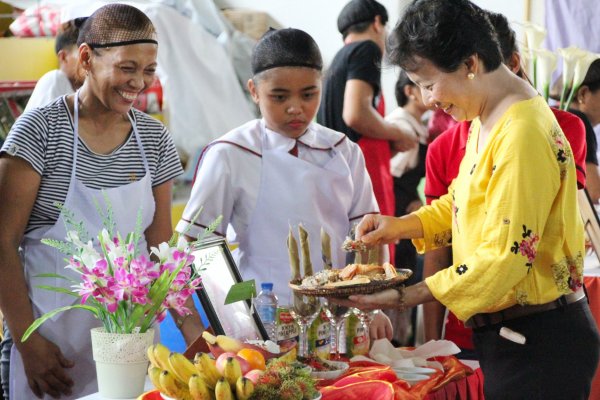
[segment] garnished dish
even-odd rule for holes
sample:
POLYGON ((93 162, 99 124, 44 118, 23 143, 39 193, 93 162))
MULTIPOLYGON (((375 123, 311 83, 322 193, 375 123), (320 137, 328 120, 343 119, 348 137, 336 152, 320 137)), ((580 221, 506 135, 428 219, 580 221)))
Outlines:
POLYGON ((353 240, 352 238, 348 237, 347 237, 345 241, 342 244, 342 248, 344 251, 351 252, 362 252, 367 251, 367 247, 365 243, 360 240, 353 240))
POLYGON ((394 266, 388 263, 382 265, 372 264, 351 264, 342 269, 336 269, 324 270, 312 275, 306 276, 302 279, 295 279, 290 282, 290 286, 295 292, 305 295, 327 296, 334 297, 343 297, 353 294, 363 294, 372 293, 378 290, 399 285, 411 276, 412 271, 405 269, 395 269, 394 266))
POLYGON ((318 379, 333 379, 341 375, 344 371, 348 369, 349 365, 348 363, 340 361, 334 361, 324 360, 320 358, 313 356, 308 357, 298 357, 298 361, 307 366, 311 367, 311 377, 318 379))

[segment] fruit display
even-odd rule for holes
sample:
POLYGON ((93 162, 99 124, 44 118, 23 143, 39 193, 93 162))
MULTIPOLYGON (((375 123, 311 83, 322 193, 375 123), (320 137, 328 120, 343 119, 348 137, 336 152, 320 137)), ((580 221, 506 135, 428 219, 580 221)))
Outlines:
POLYGON ((306 368, 303 364, 296 362, 292 363, 278 360, 272 360, 267 364, 267 368, 257 381, 252 395, 249 400, 310 400, 316 398, 319 394, 315 386, 315 380, 310 377, 310 368, 306 368))
POLYGON ((268 353, 270 362, 284 363, 296 360, 296 352, 295 348, 288 352, 283 354, 279 357, 273 357, 273 353, 268 352, 257 345, 248 345, 231 338, 219 335, 215 337, 214 344, 210 348, 212 354, 206 353, 197 353, 192 361, 180 353, 172 352, 161 343, 150 346, 147 350, 148 359, 151 363, 148 370, 149 379, 164 397, 181 400, 244 400, 251 399, 256 386, 268 365, 264 355, 268 353))

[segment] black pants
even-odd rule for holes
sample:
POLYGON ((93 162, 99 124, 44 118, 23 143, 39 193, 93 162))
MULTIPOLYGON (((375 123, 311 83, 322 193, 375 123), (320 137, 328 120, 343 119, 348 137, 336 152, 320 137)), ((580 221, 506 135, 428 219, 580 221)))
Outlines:
POLYGON ((474 329, 473 340, 485 378, 484 391, 486 400, 508 399, 513 400, 567 400, 576 399, 587 400, 590 392, 591 383, 599 360, 600 344, 598 331, 587 303, 584 299, 561 308, 532 315, 481 328, 474 329), (526 336, 526 343, 523 345, 512 342, 499 335, 499 330, 503 326, 526 336))
POLYGON ((6 323, 4 323, 4 340, 0 344, 0 376, 1 380, 2 390, 0 390, 0 396, 3 394, 5 400, 8 400, 9 392, 9 378, 10 358, 10 354, 13 341, 9 331, 7 328, 6 323))

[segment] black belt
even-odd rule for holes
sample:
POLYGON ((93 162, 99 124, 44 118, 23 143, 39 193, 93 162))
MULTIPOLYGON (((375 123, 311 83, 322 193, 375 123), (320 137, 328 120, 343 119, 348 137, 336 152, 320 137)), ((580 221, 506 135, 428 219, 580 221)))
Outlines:
POLYGON ((523 306, 519 305, 515 305, 503 310, 496 312, 475 314, 464 323, 465 326, 471 328, 478 328, 501 323, 501 322, 518 318, 534 314, 552 310, 577 302, 585 298, 585 294, 582 288, 577 291, 568 295, 564 295, 553 301, 548 303, 537 305, 529 305, 523 306))

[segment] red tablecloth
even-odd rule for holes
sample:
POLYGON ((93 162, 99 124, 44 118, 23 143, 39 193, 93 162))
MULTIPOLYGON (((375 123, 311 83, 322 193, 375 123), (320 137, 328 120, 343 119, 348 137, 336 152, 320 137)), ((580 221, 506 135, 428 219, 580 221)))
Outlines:
MULTIPOLYGON (((599 329, 600 329, 600 276, 584 276, 584 283, 586 287, 590 308, 599 329)), ((600 367, 596 372, 595 376, 592 382, 592 386, 589 400, 600 399, 600 367)))
POLYGON ((429 394, 423 400, 484 400, 483 389, 483 384, 484 378, 481 369, 478 368, 474 370, 474 374, 460 380, 449 383, 437 391, 429 394))

